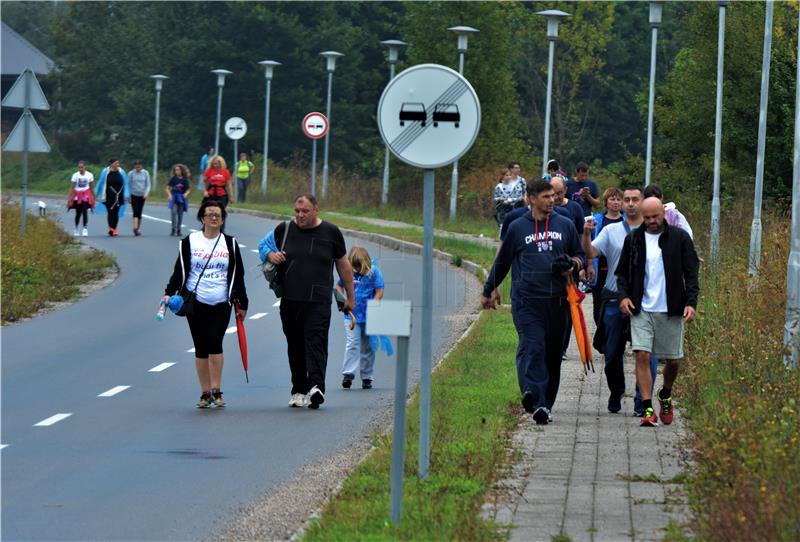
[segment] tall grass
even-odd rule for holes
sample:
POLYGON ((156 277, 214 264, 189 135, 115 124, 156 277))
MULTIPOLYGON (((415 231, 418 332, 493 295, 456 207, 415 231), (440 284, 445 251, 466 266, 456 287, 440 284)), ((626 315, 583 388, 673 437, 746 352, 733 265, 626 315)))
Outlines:
POLYGON ((113 264, 113 259, 101 252, 93 250, 86 252, 79 249, 79 245, 58 226, 53 221, 32 216, 27 217, 25 235, 21 235, 19 227, 21 218, 20 207, 2 203, 2 248, 1 263, 2 271, 1 318, 4 323, 33 315, 50 302, 68 300, 77 295, 81 285, 101 278, 105 269, 113 264))
MULTIPOLYGON (((721 228, 721 260, 717 270, 704 265, 701 274, 701 294, 698 318, 687 330, 687 364, 677 383, 677 396, 687 411, 693 465, 688 487, 695 518, 694 530, 701 539, 725 541, 740 540, 800 540, 800 420, 800 372, 784 367, 783 327, 785 315, 786 279, 790 224, 785 216, 769 212, 765 215, 761 270, 758 278, 750 280, 747 272, 751 210, 746 200, 724 212, 721 228)), ((695 229, 703 238, 708 230, 708 220, 699 220, 695 229)))

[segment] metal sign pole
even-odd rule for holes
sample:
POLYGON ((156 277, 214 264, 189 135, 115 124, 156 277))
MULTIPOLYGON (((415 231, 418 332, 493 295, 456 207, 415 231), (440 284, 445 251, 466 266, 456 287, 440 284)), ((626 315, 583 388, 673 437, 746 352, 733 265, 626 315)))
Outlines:
POLYGON ((420 397, 420 424, 418 474, 420 479, 427 479, 429 474, 431 377, 432 369, 432 338, 433 274, 434 185, 434 169, 424 169, 423 206, 423 224, 424 230, 423 243, 422 303, 423 307, 422 318, 420 397))
POLYGON ((317 150, 317 139, 312 139, 312 149, 311 172, 311 194, 316 197, 316 172, 317 150))
POLYGON ((271 79, 267 78, 266 83, 265 112, 265 126, 264 131, 263 154, 262 179, 262 195, 266 196, 267 191, 268 173, 268 146, 269 128, 270 106, 271 83, 271 79))
MULTIPOLYGON (((381 201, 384 205, 388 203, 390 167, 389 160, 390 151, 388 145, 385 145, 385 153, 382 188, 382 196, 381 201)), ((394 78, 395 72, 395 66, 393 62, 390 62, 390 81, 394 78)))
MULTIPOLYGON (((455 160, 453 164, 451 175, 451 190, 449 212, 449 220, 451 221, 455 220, 457 213, 457 202, 459 181, 458 160, 455 160)), ((464 69, 465 51, 461 50, 459 52, 459 74, 463 75, 464 69)))
POLYGON ((748 271, 750 276, 758 276, 761 256, 762 234, 761 216, 764 172, 764 164, 769 83, 773 14, 774 2, 769 0, 766 3, 766 12, 764 32, 764 41, 762 61, 759 121, 759 129, 757 147, 757 165, 754 200, 754 211, 751 232, 749 260, 749 266, 748 271))
POLYGON ((395 524, 399 524, 402 512, 402 504, 404 473, 404 453, 407 385, 409 337, 398 336, 397 343, 397 357, 395 375, 394 414, 394 422, 392 452, 390 510, 390 518, 395 524))
MULTIPOLYGON (((23 128, 23 138, 24 142, 23 153, 22 176, 21 218, 20 228, 20 232, 23 236, 26 232, 26 209, 27 191, 28 169, 28 156, 30 145, 30 122, 25 122, 23 128)), ((25 106, 23 112, 23 117, 30 115, 31 79, 32 75, 25 78, 25 106)))
POLYGON ((238 202, 238 183, 239 185, 238 176, 238 164, 239 160, 238 147, 238 139, 234 139, 234 163, 234 174, 233 172, 234 180, 234 202, 238 202))

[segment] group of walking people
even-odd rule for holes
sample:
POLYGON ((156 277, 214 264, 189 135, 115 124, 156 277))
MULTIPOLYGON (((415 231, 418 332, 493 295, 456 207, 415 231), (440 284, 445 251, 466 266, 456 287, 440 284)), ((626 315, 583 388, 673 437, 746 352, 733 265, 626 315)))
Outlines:
MULTIPOLYGON (((691 227, 672 203, 663 204, 663 193, 658 186, 609 188, 601 195, 605 210, 593 212, 602 203, 596 183, 588 178, 588 165, 579 162, 575 179, 567 179, 555 160, 548 162, 546 177, 526 184, 523 206, 506 210, 500 232, 501 244, 480 298, 483 308, 494 309, 500 300, 499 286, 510 271, 512 276, 511 301, 513 320, 519 337, 516 358, 517 373, 522 405, 538 425, 551 423, 560 380, 560 368, 569 339, 570 325, 566 289, 573 275, 590 285, 594 300, 594 317, 597 327, 593 346, 605 355, 605 373, 609 389, 608 412, 619 413, 626 389, 623 362, 626 343, 630 340, 635 356, 636 392, 633 412, 643 426, 673 423, 672 389, 683 357, 684 325, 694 319, 699 295, 699 260, 692 239, 691 227), (656 394, 660 408, 657 416, 654 407, 654 386, 659 359, 664 365, 662 386, 656 394)), ((509 167, 500 183, 507 187, 511 184, 509 167)))
MULTIPOLYGON (((385 283, 381 271, 363 247, 353 247, 347 252, 343 235, 337 226, 318 217, 319 207, 315 196, 303 193, 294 200, 294 219, 281 223, 258 243, 261 260, 277 266, 277 281, 281 284, 280 319, 286 340, 291 379, 289 406, 317 409, 325 402, 331 303, 335 288, 342 294, 346 342, 342 370, 342 387, 349 390, 358 372, 364 389, 372 389, 375 354, 378 347, 366 333, 366 304, 371 299, 382 299, 385 283), (334 267, 340 277, 334 285, 334 267)), ((241 319, 246 316, 249 303, 244 278, 245 272, 238 243, 234 237, 222 231, 227 215, 225 202, 209 196, 201 205, 197 217, 202 229, 183 238, 162 301, 166 306, 175 295, 194 297, 194 308, 186 316, 195 347, 195 365, 201 392, 197 408, 224 407, 225 401, 221 387, 221 377, 224 364, 223 340, 233 309, 241 319)))
MULTIPOLYGON (((120 165, 119 159, 111 157, 101 172, 96 183, 93 174, 87 170, 85 160, 78 161, 78 169, 71 177, 67 206, 68 210, 75 209, 74 236, 88 236, 88 220, 90 211, 107 215, 108 236, 119 236, 119 220, 125 216, 127 203, 132 206, 132 234, 139 237, 142 233, 142 218, 144 206, 154 184, 149 171, 145 169, 141 160, 134 161, 134 167, 126 172, 120 165)), ((214 153, 214 147, 209 147, 201 159, 201 167, 197 183, 198 190, 203 196, 203 200, 213 198, 227 205, 234 196, 233 177, 228 170, 224 158, 214 153)), ((189 197, 192 191, 191 171, 185 164, 177 163, 170 170, 171 175, 164 188, 171 217, 170 235, 180 236, 183 225, 183 215, 189 210, 189 197)), ((238 184, 238 201, 244 203, 249 182, 256 167, 248 158, 246 153, 241 153, 236 165, 236 177, 238 184)))

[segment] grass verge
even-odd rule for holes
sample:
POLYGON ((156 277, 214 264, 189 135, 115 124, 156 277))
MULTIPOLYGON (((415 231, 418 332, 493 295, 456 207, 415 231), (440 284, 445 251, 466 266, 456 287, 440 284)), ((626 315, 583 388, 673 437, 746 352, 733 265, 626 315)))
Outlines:
POLYGON ((404 507, 400 526, 388 522, 391 454, 391 434, 377 435, 374 450, 344 483, 342 490, 326 506, 321 515, 307 530, 304 539, 310 541, 393 540, 499 540, 504 538, 492 524, 481 519, 479 512, 485 495, 498 476, 498 470, 506 456, 509 438, 517 423, 519 407, 510 398, 516 397, 516 375, 507 365, 515 352, 516 336, 509 311, 483 312, 469 336, 457 346, 433 375, 431 406, 431 475, 426 482, 416 478, 419 425, 419 408, 417 395, 409 405, 405 463, 404 507))
MULTIPOLYGON (((750 209, 743 205, 724 214, 721 230, 721 260, 718 271, 703 265, 701 277, 701 298, 696 322, 687 327, 687 362, 677 382, 681 406, 686 408, 693 465, 686 483, 694 515, 693 531, 702 540, 754 540, 787 541, 800 539, 800 510, 796 493, 800 485, 800 404, 800 370, 789 370, 784 365, 783 329, 785 316, 786 278, 790 224, 788 218, 769 214, 765 217, 760 276, 752 281, 747 277, 748 246, 740 225, 749 222, 750 209)), ((706 230, 707 224, 698 224, 701 232, 706 230)))
POLYGON ((3 203, 2 208, 2 271, 1 318, 4 323, 31 316, 51 302, 68 300, 76 296, 81 285, 102 278, 105 269, 113 265, 115 261, 109 256, 96 250, 82 251, 77 243, 50 219, 42 219, 29 215, 26 222, 26 235, 21 235, 19 229, 21 217, 19 206, 3 203))

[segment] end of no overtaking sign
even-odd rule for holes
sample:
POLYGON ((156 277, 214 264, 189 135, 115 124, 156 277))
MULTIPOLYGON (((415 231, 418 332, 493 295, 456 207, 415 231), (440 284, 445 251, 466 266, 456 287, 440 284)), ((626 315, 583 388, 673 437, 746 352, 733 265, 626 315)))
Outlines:
POLYGON ((474 89, 464 77, 451 68, 434 64, 422 64, 407 69, 391 80, 382 93, 377 112, 378 127, 385 144, 396 157, 407 164, 424 169, 433 169, 453 163, 470 149, 479 132, 481 116, 480 102, 474 89))

